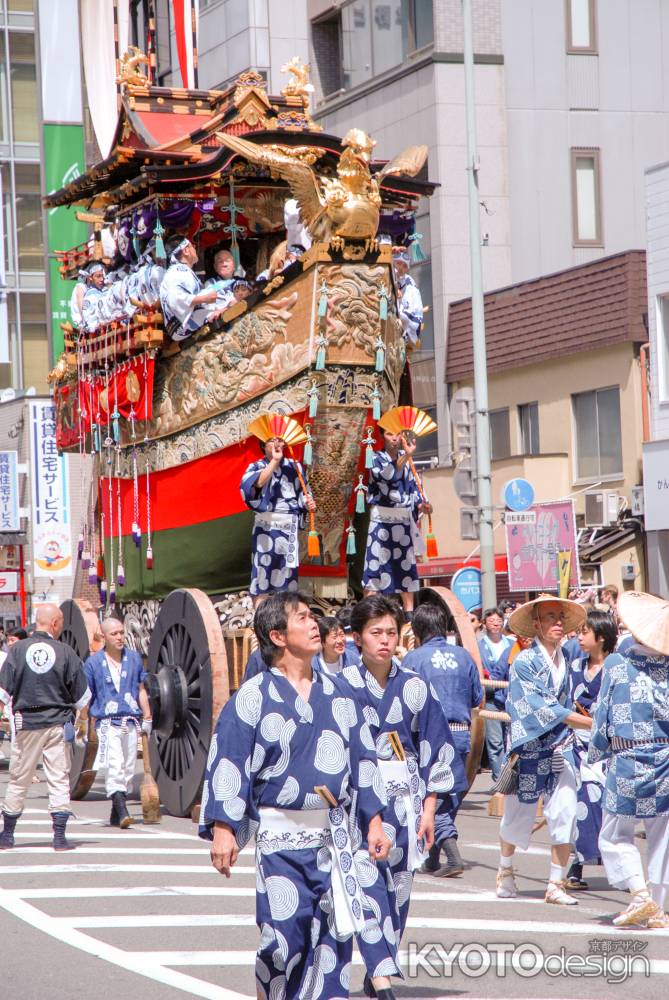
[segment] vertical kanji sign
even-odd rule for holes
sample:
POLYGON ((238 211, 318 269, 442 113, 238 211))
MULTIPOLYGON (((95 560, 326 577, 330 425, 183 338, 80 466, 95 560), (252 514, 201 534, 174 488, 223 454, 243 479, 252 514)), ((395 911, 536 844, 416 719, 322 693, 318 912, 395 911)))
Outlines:
POLYGON ((18 464, 16 451, 0 451, 0 532, 16 532, 20 531, 18 485, 18 464))
POLYGON ((66 457, 58 454, 56 443, 55 406, 49 401, 30 402, 32 510, 34 572, 36 577, 68 577, 72 575, 72 550, 69 496, 66 457))

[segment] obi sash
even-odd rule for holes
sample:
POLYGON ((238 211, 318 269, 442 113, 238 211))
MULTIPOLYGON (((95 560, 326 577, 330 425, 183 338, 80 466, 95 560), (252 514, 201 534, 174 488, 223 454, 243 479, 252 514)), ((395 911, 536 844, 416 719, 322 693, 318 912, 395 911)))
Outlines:
POLYGON ((267 511, 255 513, 254 529, 274 530, 283 533, 286 537, 286 551, 276 548, 277 553, 285 557, 286 568, 295 569, 299 567, 299 555, 298 536, 299 520, 296 514, 267 511))
POLYGON ((404 801, 405 809, 405 824, 408 835, 408 870, 413 872, 419 868, 426 856, 426 852, 419 850, 417 834, 422 814, 422 800, 419 793, 419 779, 417 762, 412 756, 404 760, 393 759, 389 760, 378 759, 378 765, 385 787, 388 799, 401 797, 404 801))
POLYGON ((409 507, 391 507, 373 504, 370 508, 370 523, 375 522, 387 524, 403 524, 409 529, 412 545, 416 556, 424 555, 426 550, 426 544, 409 507))
POLYGON ((257 848, 262 855, 264 846, 275 845, 281 841, 284 850, 325 847, 330 851, 332 866, 332 884, 335 922, 338 933, 345 935, 362 931, 365 925, 361 890, 357 877, 348 827, 348 815, 341 805, 330 809, 308 810, 292 810, 275 807, 263 807, 259 809, 260 823, 256 836, 257 848))

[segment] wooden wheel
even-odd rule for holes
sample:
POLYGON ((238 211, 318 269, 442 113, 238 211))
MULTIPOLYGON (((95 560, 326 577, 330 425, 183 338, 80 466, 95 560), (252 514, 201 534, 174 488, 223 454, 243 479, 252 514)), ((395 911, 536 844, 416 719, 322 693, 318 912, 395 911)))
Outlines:
POLYGON ((212 603, 204 592, 194 589, 180 589, 170 593, 161 606, 149 647, 147 684, 153 717, 153 729, 150 741, 150 755, 152 771, 159 787, 161 802, 172 815, 187 816, 200 796, 212 734, 221 709, 230 696, 226 654, 221 627, 212 603))
MULTIPOLYGON (((71 799, 76 800, 83 799, 94 783, 96 772, 93 767, 97 753, 98 743, 95 727, 89 723, 88 742, 84 745, 75 742, 72 752, 72 762, 70 777, 71 799)), ((87 623, 80 605, 75 600, 66 600, 60 605, 64 620, 64 625, 60 640, 70 646, 83 662, 89 657, 90 641, 87 623)))
MULTIPOLYGON (((483 673, 479 649, 474 630, 471 624, 468 613, 460 601, 448 588, 438 587, 423 587, 418 593, 418 603, 435 603, 445 607, 453 618, 464 649, 469 652, 477 666, 482 681, 483 673)), ((471 787, 480 765, 483 750, 485 730, 485 721, 479 717, 477 712, 472 718, 471 733, 471 746, 467 761, 466 769, 468 782, 471 787)))

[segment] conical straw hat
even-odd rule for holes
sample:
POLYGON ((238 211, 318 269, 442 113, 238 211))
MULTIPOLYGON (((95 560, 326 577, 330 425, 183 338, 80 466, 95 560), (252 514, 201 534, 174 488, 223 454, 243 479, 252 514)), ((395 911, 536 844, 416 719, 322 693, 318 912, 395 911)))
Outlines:
POLYGON ((516 635, 533 639, 537 634, 535 625, 534 608, 538 605, 549 603, 558 603, 561 607, 564 616, 563 621, 564 633, 575 631, 584 624, 586 616, 585 609, 578 603, 570 600, 562 599, 550 595, 539 597, 532 601, 523 604, 512 613, 509 619, 509 629, 516 635))
POLYGON ((617 607, 619 616, 637 641, 645 646, 662 654, 669 656, 669 602, 661 598, 641 592, 627 591, 618 598, 617 607))

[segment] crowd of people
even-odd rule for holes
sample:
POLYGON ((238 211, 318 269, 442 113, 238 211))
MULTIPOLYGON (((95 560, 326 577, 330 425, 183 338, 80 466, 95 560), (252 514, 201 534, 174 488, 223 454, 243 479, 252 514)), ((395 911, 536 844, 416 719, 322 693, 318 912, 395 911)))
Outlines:
MULTIPOLYGON (((669 602, 642 593, 624 592, 613 605, 541 595, 520 605, 504 605, 475 616, 482 671, 460 642, 447 607, 430 592, 408 616, 399 598, 375 592, 331 617, 316 618, 304 596, 283 588, 256 602, 254 628, 258 643, 240 687, 222 709, 211 742, 201 801, 200 836, 211 841, 212 864, 229 877, 244 845, 255 838, 257 870, 257 919, 261 937, 256 966, 258 996, 298 998, 316 983, 322 996, 348 996, 353 941, 357 942, 366 971, 365 994, 393 1000, 392 977, 401 976, 399 953, 416 872, 437 878, 461 876, 466 866, 459 848, 458 814, 468 787, 466 772, 475 710, 485 707, 499 731, 487 743, 494 792, 504 793, 496 890, 499 899, 515 898, 520 873, 515 856, 528 848, 533 832, 545 822, 551 849, 545 903, 571 907, 588 887, 583 866, 601 866, 611 886, 629 892, 629 903, 613 920, 614 925, 667 929, 666 894, 669 883, 669 602), (647 843, 647 875, 635 833, 641 824, 647 843), (400 641, 409 618, 416 648, 400 641)), ((11 706, 14 724, 10 778, 5 794, 0 849, 11 850, 29 784, 41 759, 47 784, 55 850, 72 849, 64 834, 70 813, 70 747, 93 718, 99 743, 95 767, 103 772, 112 809, 109 823, 125 829, 132 821, 125 801, 135 772, 138 733, 151 733, 151 711, 141 657, 127 648, 122 622, 112 617, 101 622, 105 647, 83 663, 59 639, 64 619, 56 606, 38 608, 35 632, 12 643, 0 670, 0 703, 11 706)))
MULTIPOLYGON (((178 235, 167 241, 166 250, 162 241, 150 239, 134 262, 129 264, 122 257, 107 268, 101 261, 95 261, 79 272, 79 279, 72 292, 70 310, 72 324, 83 336, 95 333, 107 323, 129 320, 142 305, 160 305, 167 336, 177 342, 190 337, 205 324, 220 318, 230 306, 245 299, 285 272, 302 257, 310 244, 308 233, 301 229, 301 243, 283 240, 273 250, 267 266, 251 279, 228 245, 216 248, 209 254, 204 281, 196 269, 199 257, 198 251, 190 238, 178 235)), ((393 255, 397 292, 398 308, 404 339, 413 346, 418 342, 423 320, 423 305, 419 289, 409 273, 410 257, 407 247, 397 246, 393 255)))

